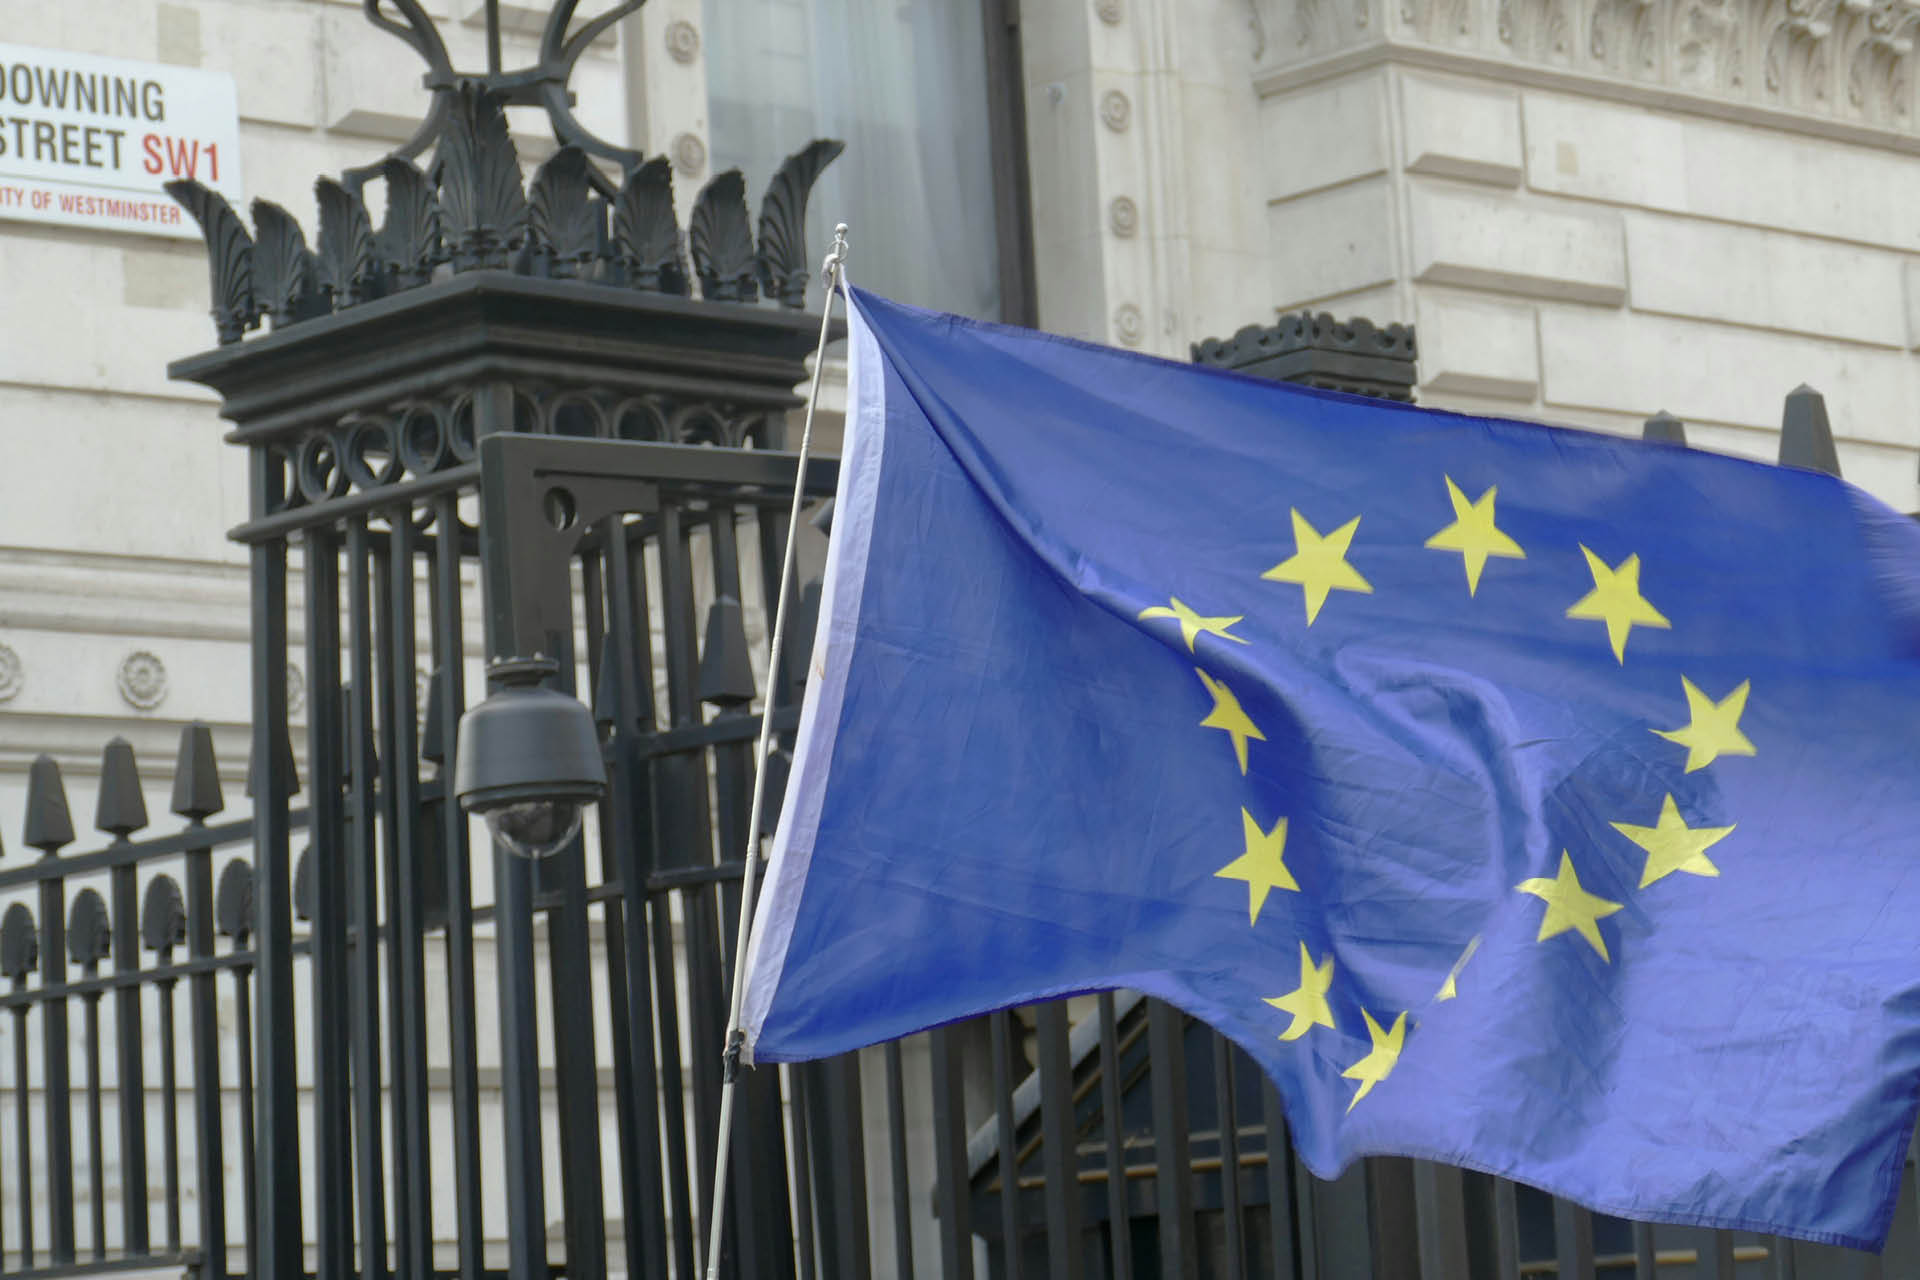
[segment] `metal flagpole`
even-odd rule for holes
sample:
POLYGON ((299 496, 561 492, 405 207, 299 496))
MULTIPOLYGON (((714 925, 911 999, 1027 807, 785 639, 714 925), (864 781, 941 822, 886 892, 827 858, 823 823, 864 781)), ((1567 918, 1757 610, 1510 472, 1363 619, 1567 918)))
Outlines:
POLYGON ((710 1209, 706 1270, 707 1280, 718 1280, 735 1091, 744 1037, 740 1025, 747 949, 750 937, 773 709, 772 681, 782 661, 797 530, 834 299, 842 288, 844 263, 848 250, 848 226, 836 224, 833 247, 821 266, 826 292, 799 452, 768 665, 769 681, 759 732, 754 783, 745 848, 740 911, 724 1057, 724 1072, 710 1209))

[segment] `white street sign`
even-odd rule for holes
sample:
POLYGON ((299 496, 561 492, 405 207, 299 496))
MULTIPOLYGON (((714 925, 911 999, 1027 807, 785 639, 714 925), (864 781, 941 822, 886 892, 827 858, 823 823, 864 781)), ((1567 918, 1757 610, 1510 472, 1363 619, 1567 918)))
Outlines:
POLYGON ((0 44, 0 218, 193 239, 200 235, 193 219, 163 190, 166 181, 192 177, 225 195, 237 208, 242 200, 238 114, 234 81, 228 74, 0 44))

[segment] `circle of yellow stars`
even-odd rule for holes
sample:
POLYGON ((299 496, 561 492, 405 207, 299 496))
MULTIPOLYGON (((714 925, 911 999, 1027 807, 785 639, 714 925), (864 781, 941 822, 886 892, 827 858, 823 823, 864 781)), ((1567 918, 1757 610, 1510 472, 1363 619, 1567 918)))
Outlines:
MULTIPOLYGON (((1307 627, 1313 626, 1335 592, 1371 594, 1374 587, 1348 560, 1362 519, 1357 515, 1323 533, 1296 508, 1290 508, 1294 553, 1262 573, 1261 579, 1301 587, 1307 627)), ((1567 619, 1602 622, 1614 659, 1623 666, 1634 627, 1669 630, 1673 623, 1641 592, 1641 558, 1635 552, 1612 564, 1589 547, 1580 544, 1593 587, 1564 610, 1567 619)), ((1690 826, 1669 792, 1650 825, 1616 820, 1608 825, 1645 855, 1638 887, 1642 891, 1675 874, 1717 878, 1721 872, 1707 851, 1732 834, 1736 826, 1690 826)), ((1526 550, 1498 523, 1495 485, 1470 500, 1451 475, 1445 475, 1445 490, 1454 518, 1424 542, 1426 549, 1460 554, 1469 597, 1476 598, 1490 559, 1526 560, 1526 550)), ((1574 934, 1606 964, 1612 960, 1600 922, 1626 906, 1591 892, 1581 883, 1571 851, 1562 849, 1555 875, 1526 878, 1514 891, 1538 899, 1543 907, 1536 943, 1574 934)), ((1745 680, 1716 699, 1682 675, 1688 721, 1674 728, 1651 732, 1686 749, 1684 772, 1691 774, 1726 756, 1755 756, 1758 749, 1739 727, 1752 689, 1745 680)), ((1279 815, 1269 824, 1241 808, 1243 851, 1213 874, 1246 885, 1249 926, 1255 927, 1273 892, 1299 892, 1298 882, 1284 860, 1288 819, 1279 815)), ((1278 1039, 1297 1042, 1317 1027, 1338 1031, 1329 996, 1336 976, 1332 952, 1316 959, 1305 941, 1299 943, 1299 985, 1263 1002, 1291 1019, 1278 1039)), ((1348 1111, 1392 1073, 1404 1048, 1409 1010, 1399 1011, 1387 1026, 1364 1006, 1360 1011, 1370 1048, 1341 1075, 1357 1083, 1348 1111)), ((1248 773, 1249 744, 1267 739, 1223 679, 1194 667, 1213 705, 1199 725, 1226 733, 1242 777, 1248 773)), ((1139 612, 1140 621, 1173 620, 1186 651, 1197 656, 1201 636, 1244 646, 1249 641, 1231 631, 1245 615, 1204 615, 1177 597, 1139 612)), ((1443 1002, 1458 996, 1458 979, 1482 941, 1477 936, 1468 943, 1434 998, 1443 1002)))

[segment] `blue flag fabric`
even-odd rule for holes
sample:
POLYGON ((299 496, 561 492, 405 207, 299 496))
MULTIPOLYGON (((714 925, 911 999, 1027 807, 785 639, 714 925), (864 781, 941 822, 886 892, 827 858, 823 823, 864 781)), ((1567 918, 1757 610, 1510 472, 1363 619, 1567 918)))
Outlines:
POLYGON ((1920 723, 1920 528, 1837 479, 1662 445, 1319 393, 911 309, 853 290, 849 429, 812 679, 749 962, 745 1023, 751 1056, 764 1063, 827 1055, 1019 1002, 1121 986, 1163 997, 1232 1037, 1278 1082, 1302 1159, 1322 1177, 1369 1153, 1407 1154, 1500 1173, 1615 1214, 1878 1247, 1888 1227, 1920 1086, 1920 781, 1910 748, 1920 723))

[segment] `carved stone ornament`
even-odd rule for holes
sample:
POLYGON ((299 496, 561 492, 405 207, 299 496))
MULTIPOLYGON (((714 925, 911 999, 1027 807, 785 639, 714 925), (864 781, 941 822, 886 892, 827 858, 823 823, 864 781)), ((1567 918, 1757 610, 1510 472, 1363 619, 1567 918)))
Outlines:
POLYGON ((1115 235, 1122 238, 1129 238, 1135 235, 1138 228, 1138 212, 1136 203, 1129 197, 1123 195, 1116 197, 1110 202, 1108 212, 1109 226, 1115 235))
POLYGON ((139 710, 153 710, 164 700, 168 691, 168 678, 164 665, 158 656, 148 651, 140 650, 131 653, 121 662, 117 675, 117 685, 123 699, 130 705, 139 710))
POLYGON ((681 133, 674 138, 669 149, 675 168, 690 176, 698 175, 705 170, 707 162, 707 149, 705 143, 696 135, 689 133, 681 133))
POLYGON ((1130 347, 1140 345, 1144 337, 1144 320, 1140 307, 1131 303, 1126 303, 1117 308, 1113 315, 1113 325, 1116 335, 1122 343, 1130 347))
POLYGON ((289 716, 297 716, 304 709, 306 701, 306 684, 303 672, 297 665, 289 663, 286 670, 287 707, 289 716))
POLYGON ((6 702, 18 695, 25 683, 24 666, 16 651, 4 644, 0 644, 0 702, 6 702))
POLYGON ((674 21, 667 26, 664 35, 667 51, 674 61, 684 64, 691 64, 698 55, 700 44, 699 32, 692 23, 682 19, 674 21))
MULTIPOLYGON (((1920 0, 1489 0, 1395 0, 1382 8, 1383 23, 1367 24, 1368 0, 1299 0, 1293 5, 1293 39, 1278 41, 1255 78, 1283 84, 1293 68, 1381 39, 1614 81, 1649 85, 1701 98, 1849 122, 1911 136, 1920 134, 1920 86, 1914 74, 1916 35, 1920 35, 1920 0)), ((1256 16, 1264 0, 1252 0, 1256 16)))
POLYGON ((1124 14, 1122 0, 1095 0, 1095 11, 1100 20, 1109 25, 1117 25, 1122 21, 1124 14))
POLYGON ((1126 94, 1117 88, 1106 92, 1101 99, 1099 109, 1100 118, 1107 127, 1116 132, 1124 132, 1130 123, 1131 104, 1126 94))

